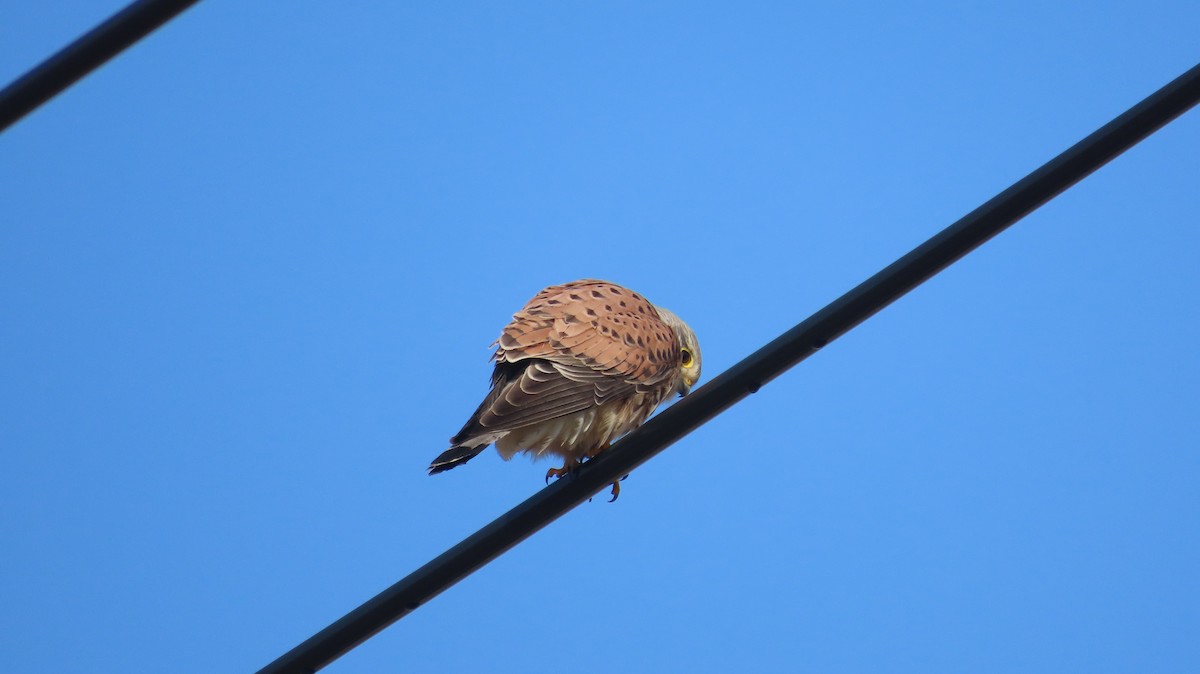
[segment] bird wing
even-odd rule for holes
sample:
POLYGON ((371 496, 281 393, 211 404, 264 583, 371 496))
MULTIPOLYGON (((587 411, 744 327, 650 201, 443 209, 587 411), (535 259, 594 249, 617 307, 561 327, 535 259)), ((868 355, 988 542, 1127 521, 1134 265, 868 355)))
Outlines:
POLYGON ((503 330, 497 342, 492 391, 454 441, 459 442, 483 432, 516 429, 579 412, 615 399, 670 386, 680 366, 679 344, 673 330, 661 320, 654 306, 635 292, 605 281, 585 280, 547 288, 534 297, 503 330))

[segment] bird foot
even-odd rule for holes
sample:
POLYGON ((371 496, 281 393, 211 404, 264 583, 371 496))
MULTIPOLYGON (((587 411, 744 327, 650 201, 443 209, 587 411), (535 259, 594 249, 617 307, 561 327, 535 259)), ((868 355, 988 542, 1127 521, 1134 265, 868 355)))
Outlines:
POLYGON ((547 484, 552 477, 558 479, 567 476, 573 476, 578 470, 581 464, 577 461, 573 461, 567 460, 561 468, 552 468, 547 471, 545 478, 547 484))
MULTIPOLYGON (((578 473, 582 466, 596 458, 607 446, 588 453, 578 459, 568 459, 564 461, 564 465, 560 468, 548 468, 544 481, 548 484, 551 478, 560 479, 563 477, 573 477, 578 473)), ((630 477, 626 475, 611 484, 611 494, 610 503, 615 502, 619 496, 620 492, 620 482, 630 477)), ((589 502, 593 499, 589 498, 589 502)))
MULTIPOLYGON (((611 496, 609 503, 615 502, 619 496, 621 490, 620 487, 620 482, 628 478, 628 475, 621 477, 618 481, 612 483, 611 488, 611 496)), ((588 501, 590 502, 593 500, 589 497, 588 501)))

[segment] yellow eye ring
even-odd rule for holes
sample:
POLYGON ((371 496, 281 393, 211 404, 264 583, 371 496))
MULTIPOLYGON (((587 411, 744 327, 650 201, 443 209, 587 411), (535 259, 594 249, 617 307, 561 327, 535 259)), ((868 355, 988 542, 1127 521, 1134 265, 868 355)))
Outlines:
POLYGON ((681 363, 682 367, 690 367, 693 363, 693 356, 689 349, 685 348, 681 350, 681 363))

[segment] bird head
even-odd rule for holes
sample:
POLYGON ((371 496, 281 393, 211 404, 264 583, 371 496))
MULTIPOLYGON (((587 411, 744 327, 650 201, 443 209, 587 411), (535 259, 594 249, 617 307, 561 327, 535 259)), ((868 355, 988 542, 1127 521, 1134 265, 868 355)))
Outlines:
POLYGON ((681 397, 687 394, 699 379, 701 375, 701 353, 696 336, 690 327, 671 311, 656 306, 655 308, 664 322, 671 327, 675 334, 680 347, 679 359, 679 370, 675 383, 675 390, 681 397))

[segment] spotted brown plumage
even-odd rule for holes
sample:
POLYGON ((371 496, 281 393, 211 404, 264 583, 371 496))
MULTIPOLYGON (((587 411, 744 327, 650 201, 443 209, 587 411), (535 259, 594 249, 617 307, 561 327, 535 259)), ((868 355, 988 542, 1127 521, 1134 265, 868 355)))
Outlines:
POLYGON ((543 289, 515 314, 496 342, 491 390, 461 430, 449 441, 453 446, 430 463, 430 475, 464 464, 493 442, 505 460, 522 451, 537 458, 549 455, 563 458, 564 468, 549 470, 547 477, 564 474, 584 459, 596 455, 617 438, 642 424, 673 391, 685 395, 700 376, 700 351, 693 331, 672 313, 654 305, 637 293, 607 281, 582 280, 543 289))

